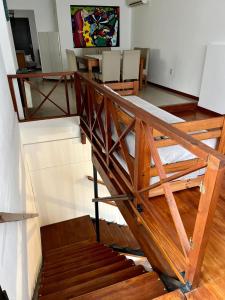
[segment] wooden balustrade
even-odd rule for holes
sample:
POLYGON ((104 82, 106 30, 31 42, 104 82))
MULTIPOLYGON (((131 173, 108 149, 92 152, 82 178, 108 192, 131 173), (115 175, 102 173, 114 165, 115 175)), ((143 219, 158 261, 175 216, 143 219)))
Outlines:
MULTIPOLYGON (((123 198, 136 217, 138 223, 144 227, 152 240, 157 246, 159 251, 179 280, 185 285, 194 287, 198 285, 200 273, 210 228, 218 199, 225 168, 225 156, 201 142, 201 140, 215 137, 220 138, 223 131, 224 117, 215 118, 210 122, 201 121, 171 125, 145 111, 104 87, 96 83, 81 73, 77 73, 75 82, 78 113, 81 119, 81 128, 92 144, 93 152, 93 160, 107 175, 103 180, 110 190, 116 191, 117 195, 132 195, 134 199, 130 200, 123 198), (156 223, 158 227, 153 227, 153 223, 149 223, 145 216, 152 214, 149 204, 151 193, 154 195, 163 194, 176 230, 178 247, 174 246, 180 259, 180 265, 171 255, 168 250, 173 241, 169 240, 166 244, 163 238, 167 235, 155 234, 163 231, 163 225, 156 223), (174 191, 198 185, 202 186, 193 234, 190 238, 184 225, 177 205, 174 191), (163 164, 158 149, 169 145, 179 145, 190 152, 194 157, 187 161, 163 164), (205 168, 205 174, 189 181, 185 180, 176 181, 182 177, 205 168), (126 137, 133 135, 135 154, 131 154, 126 137), (150 181, 153 176, 159 176, 159 181, 152 185, 150 181), (208 130, 200 133, 192 133, 197 130, 208 130), (181 270, 185 275, 181 276, 181 270), (163 139, 158 139, 159 135, 163 139)), ((122 208, 121 201, 115 201, 119 208, 122 208)), ((225 148, 221 144, 225 140, 221 138, 220 149, 225 148)))
POLYGON ((76 111, 72 111, 71 107, 75 104, 75 95, 74 72, 55 72, 53 73, 32 73, 22 74, 8 75, 8 80, 12 99, 13 103, 14 109, 17 114, 19 121, 28 121, 48 119, 53 118, 68 117, 76 115, 76 111), (51 102, 53 108, 53 106, 57 108, 57 113, 55 112, 52 113, 50 109, 43 111, 43 107, 47 102, 51 102), (35 99, 35 94, 40 97, 40 101, 33 108, 30 102, 35 99), (15 90, 15 84, 16 82, 19 90, 20 99, 16 96, 17 94, 15 90), (24 117, 21 117, 19 110, 19 106, 21 106, 23 111, 24 117), (69 88, 68 79, 70 80, 71 86, 69 88), (46 87, 46 83, 48 83, 49 87, 46 87), (56 91, 58 87, 60 90, 56 91), (19 100, 22 103, 18 103, 19 100), (42 114, 40 112, 42 108, 42 114))

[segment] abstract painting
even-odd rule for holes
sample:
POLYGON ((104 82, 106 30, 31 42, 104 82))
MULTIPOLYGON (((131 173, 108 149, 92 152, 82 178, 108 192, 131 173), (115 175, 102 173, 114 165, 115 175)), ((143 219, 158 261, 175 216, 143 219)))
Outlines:
POLYGON ((71 5, 71 13, 72 27, 74 46, 76 48, 101 47, 118 47, 120 42, 119 33, 120 10, 119 7, 97 6, 79 6, 71 5))

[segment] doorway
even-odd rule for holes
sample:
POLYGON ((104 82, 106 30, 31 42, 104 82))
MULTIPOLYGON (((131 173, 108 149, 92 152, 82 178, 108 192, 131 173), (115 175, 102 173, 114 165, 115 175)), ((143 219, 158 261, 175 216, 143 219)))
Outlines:
POLYGON ((18 64, 20 71, 25 69, 30 70, 37 70, 41 68, 39 52, 39 47, 36 27, 34 13, 33 11, 23 10, 14 10, 10 12, 10 20, 15 47, 18 64))

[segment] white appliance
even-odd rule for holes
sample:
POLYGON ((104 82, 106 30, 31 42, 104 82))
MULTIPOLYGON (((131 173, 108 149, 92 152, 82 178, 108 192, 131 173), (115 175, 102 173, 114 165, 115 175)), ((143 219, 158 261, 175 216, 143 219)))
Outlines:
POLYGON ((127 2, 128 6, 132 7, 148 4, 149 2, 149 0, 127 0, 127 2))

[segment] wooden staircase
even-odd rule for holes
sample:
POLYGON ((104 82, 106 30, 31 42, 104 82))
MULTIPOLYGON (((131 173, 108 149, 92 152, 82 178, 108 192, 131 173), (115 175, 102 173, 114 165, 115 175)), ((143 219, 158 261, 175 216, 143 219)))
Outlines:
POLYGON ((140 246, 130 230, 128 226, 116 224, 118 223, 108 222, 104 220, 100 220, 100 241, 105 244, 109 246, 113 246, 122 248, 126 248, 132 250, 141 251, 140 246))
MULTIPOLYGON (((91 219, 84 216, 82 226, 89 228, 90 235, 90 239, 87 239, 65 244, 65 239, 60 247, 51 247, 50 243, 43 238, 43 236, 48 236, 47 232, 49 228, 42 229, 42 236, 43 246, 45 250, 43 260, 43 264, 39 294, 39 299, 44 300, 84 299, 152 299, 164 295, 166 291, 157 273, 153 272, 147 272, 142 265, 135 265, 133 261, 107 247, 104 244, 93 241, 93 234, 90 230, 91 226, 91 219), (48 243, 48 251, 46 248, 46 243, 48 243)), ((61 226, 66 227, 66 221, 62 223, 51 225, 51 231, 54 227, 59 230, 61 226)), ((55 237, 59 233, 55 230, 55 237)), ((83 218, 79 218, 79 224, 83 218)), ((76 226, 74 229, 76 237, 76 226)), ((76 224, 76 219, 72 222, 76 224)))

